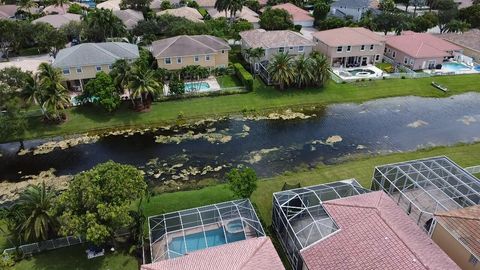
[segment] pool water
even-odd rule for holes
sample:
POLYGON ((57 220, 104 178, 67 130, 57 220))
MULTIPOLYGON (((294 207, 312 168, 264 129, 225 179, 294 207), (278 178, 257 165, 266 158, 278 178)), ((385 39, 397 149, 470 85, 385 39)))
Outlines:
POLYGON ((206 82, 188 82, 184 84, 185 92, 194 92, 196 91, 201 92, 205 92, 210 90, 210 85, 206 82))
POLYGON ((474 68, 475 70, 480 72, 480 66, 477 66, 474 68))
POLYGON ((201 250, 210 247, 222 245, 228 243, 245 240, 245 236, 243 232, 237 233, 225 233, 222 227, 213 230, 205 231, 205 236, 203 232, 185 235, 185 241, 183 237, 177 237, 173 238, 168 245, 169 251, 169 257, 172 258, 178 257, 197 250, 201 250))
POLYGON ((358 75, 356 74, 361 72, 364 73, 375 74, 375 72, 371 70, 367 69, 354 69, 352 70, 348 70, 348 72, 354 76, 358 75))
POLYGON ((455 62, 445 62, 447 63, 442 63, 442 70, 450 71, 455 72, 455 71, 459 71, 467 69, 469 69, 471 68, 461 63, 455 62))

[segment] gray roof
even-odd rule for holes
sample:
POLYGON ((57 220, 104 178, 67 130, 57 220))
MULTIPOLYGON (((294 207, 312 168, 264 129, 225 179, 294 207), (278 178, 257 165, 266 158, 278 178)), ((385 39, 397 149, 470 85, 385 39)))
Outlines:
POLYGON ((480 29, 472 29, 468 31, 463 33, 444 33, 439 35, 439 37, 443 39, 454 43, 466 48, 480 52, 480 29))
POLYGON ((217 37, 212 36, 208 35, 194 35, 192 36, 183 35, 175 37, 159 40, 152 43, 152 53, 155 58, 159 58, 179 56, 184 56, 199 55, 210 54, 215 53, 221 50, 230 50, 230 47, 226 41, 217 37))
POLYGON ((314 46, 313 42, 305 37, 301 34, 290 30, 286 30, 266 31, 263 29, 255 29, 257 30, 252 30, 240 32, 240 36, 243 42, 245 42, 249 47, 254 48, 260 47, 265 48, 276 48, 290 46, 314 46))
POLYGON ((80 22, 81 20, 81 15, 69 13, 67 13, 62 15, 58 14, 52 15, 48 15, 44 16, 32 21, 32 23, 47 23, 58 29, 64 25, 68 24, 69 22, 74 21, 80 22))
POLYGON ((377 0, 339 0, 332 3, 331 7, 341 8, 339 7, 354 8, 375 8, 379 5, 377 0))
POLYGON ((113 14, 121 20, 126 27, 126 29, 133 29, 140 21, 144 20, 144 17, 142 12, 133 10, 131 9, 127 9, 123 10, 117 10, 113 11, 113 14))
POLYGON ((104 43, 85 43, 60 50, 56 58, 53 63, 54 68, 55 67, 61 68, 83 66, 102 65, 113 64, 116 60, 123 59, 135 59, 139 57, 139 53, 137 45, 119 42, 106 42, 104 43))

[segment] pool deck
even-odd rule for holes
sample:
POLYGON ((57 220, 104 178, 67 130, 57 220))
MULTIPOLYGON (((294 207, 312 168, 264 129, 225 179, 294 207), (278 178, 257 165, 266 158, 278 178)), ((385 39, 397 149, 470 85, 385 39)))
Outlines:
POLYGON ((347 81, 351 81, 365 79, 380 79, 383 77, 384 73, 382 70, 373 65, 366 65, 368 66, 363 66, 351 68, 334 68, 331 70, 343 80, 347 81), (352 70, 356 70, 357 69, 366 69, 370 70, 374 72, 374 74, 371 74, 363 76, 345 76, 341 74, 344 72, 348 72, 352 70))
MULTIPOLYGON (((221 90, 221 88, 218 82, 214 76, 209 76, 209 77, 203 80, 195 81, 185 81, 185 83, 193 82, 197 83, 201 83, 203 82, 208 83, 210 87, 209 90, 205 91, 191 92, 185 92, 185 94, 204 93, 212 92, 221 90)), ((164 96, 169 96, 170 94, 169 87, 168 83, 164 85, 163 92, 164 96)))

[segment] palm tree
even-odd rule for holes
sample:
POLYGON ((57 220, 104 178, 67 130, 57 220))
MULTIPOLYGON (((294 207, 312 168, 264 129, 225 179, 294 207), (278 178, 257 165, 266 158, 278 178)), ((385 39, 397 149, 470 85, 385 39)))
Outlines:
POLYGON ((128 77, 130 74, 131 68, 128 62, 124 59, 119 59, 112 65, 112 69, 110 73, 110 75, 113 79, 115 86, 120 93, 123 94, 125 90, 128 86, 128 77))
POLYGON ((316 86, 321 87, 325 84, 330 77, 331 67, 326 57, 322 54, 318 52, 313 52, 310 57, 313 61, 311 68, 312 68, 312 73, 314 76, 313 81, 316 86))
POLYGON ((58 6, 63 7, 65 3, 66 4, 69 3, 69 0, 54 0, 53 2, 55 6, 58 6))
POLYGON ((228 2, 231 0, 216 0, 214 7, 220 12, 224 11, 225 13, 225 17, 227 17, 227 13, 228 11, 227 6, 228 8, 228 2))
POLYGON ((295 77, 295 82, 298 88, 302 88, 308 85, 312 82, 314 78, 312 64, 313 60, 311 58, 307 58, 303 55, 300 55, 298 58, 293 61, 293 68, 294 66, 296 76, 295 77))
POLYGON ((244 4, 244 0, 227 0, 227 4, 226 8, 229 12, 230 10, 230 23, 233 23, 237 11, 240 11, 240 13, 242 9, 244 4))
POLYGON ((273 82, 279 86, 281 90, 284 90, 286 85, 287 86, 294 82, 295 76, 295 70, 292 64, 292 56, 287 53, 279 53, 274 56, 268 67, 268 72, 273 82))
POLYGON ((19 9, 29 13, 32 8, 36 8, 38 5, 37 3, 32 0, 19 0, 18 2, 19 9))
POLYGON ((112 10, 104 9, 95 9, 89 12, 83 19, 86 25, 86 34, 89 41, 102 42, 106 40, 108 36, 111 38, 120 36, 125 34, 125 27, 121 20, 113 14, 112 10))
POLYGON ((130 91, 130 97, 135 107, 135 99, 139 99, 143 107, 148 107, 150 103, 154 96, 161 94, 163 87, 163 83, 156 80, 156 75, 153 70, 146 68, 142 66, 133 66, 129 76, 128 77, 128 86, 130 91))
POLYGON ((20 230, 23 240, 27 241, 30 240, 47 240, 50 236, 54 235, 58 224, 58 220, 51 212, 54 202, 55 194, 46 188, 44 181, 41 185, 31 186, 24 191, 19 197, 18 204, 26 219, 20 224, 20 230))
POLYGON ((257 61, 264 56, 265 52, 265 49, 261 47, 257 47, 259 48, 246 48, 244 52, 247 59, 250 65, 251 72, 255 75, 255 71, 254 66, 257 61))

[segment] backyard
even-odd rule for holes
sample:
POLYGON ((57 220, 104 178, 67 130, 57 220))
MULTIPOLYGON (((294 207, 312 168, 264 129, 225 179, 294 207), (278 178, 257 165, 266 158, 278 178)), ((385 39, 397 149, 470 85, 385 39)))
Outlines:
MULTIPOLYGON (((447 147, 440 147, 410 152, 386 155, 358 157, 335 165, 325 165, 321 164, 311 170, 302 168, 260 181, 257 190, 253 193, 251 200, 256 206, 260 218, 266 226, 270 226, 271 222, 272 193, 280 190, 285 182, 291 184, 299 183, 303 186, 312 185, 350 178, 356 178, 364 187, 369 187, 374 167, 383 164, 433 156, 446 155, 463 167, 478 165, 480 158, 480 143, 463 145, 447 147)), ((13 269, 138 269, 137 261, 131 256, 120 253, 110 254, 104 257, 91 260, 86 260, 85 247, 77 246, 44 253, 18 263, 13 269), (64 258, 61 263, 57 258, 64 258)), ((233 199, 233 195, 225 184, 220 184, 207 187, 199 190, 183 191, 172 193, 166 193, 152 197, 144 206, 145 215, 148 216, 225 201, 233 199)))
MULTIPOLYGON (((208 117, 220 116, 248 111, 259 113, 275 110, 313 106, 320 106, 333 103, 350 102, 358 102, 387 97, 412 95, 428 97, 443 97, 471 91, 480 91, 478 84, 478 75, 436 76, 435 81, 445 86, 450 90, 447 94, 435 89, 431 85, 432 78, 367 81, 349 84, 337 84, 331 81, 322 89, 311 89, 279 91, 271 87, 267 87, 257 80, 255 83, 256 89, 250 93, 168 101, 154 103, 149 111, 140 113, 135 112, 128 108, 128 103, 124 104, 118 111, 112 114, 88 107, 81 107, 69 109, 67 113, 68 121, 60 125, 46 125, 40 121, 39 117, 31 117, 23 139, 28 139, 52 136, 122 128, 143 128, 158 125, 175 123, 180 114, 185 120, 193 120, 208 117)), ((225 77, 219 79, 221 85, 227 86, 237 84, 232 78, 225 77)), ((18 139, 11 137, 12 141, 18 139)))

